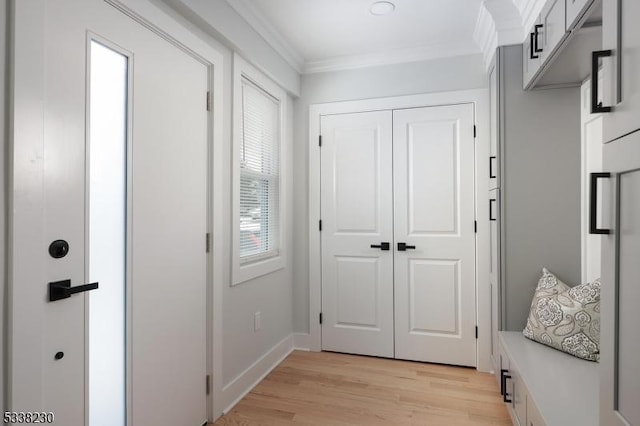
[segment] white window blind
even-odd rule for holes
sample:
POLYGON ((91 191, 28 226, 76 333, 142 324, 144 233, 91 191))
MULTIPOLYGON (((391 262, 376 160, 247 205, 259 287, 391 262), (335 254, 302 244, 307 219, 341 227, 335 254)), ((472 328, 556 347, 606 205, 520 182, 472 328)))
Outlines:
POLYGON ((242 82, 242 107, 240 161, 240 252, 241 264, 279 255, 280 222, 279 218, 280 172, 279 156, 280 144, 280 132, 279 101, 243 77, 242 82))

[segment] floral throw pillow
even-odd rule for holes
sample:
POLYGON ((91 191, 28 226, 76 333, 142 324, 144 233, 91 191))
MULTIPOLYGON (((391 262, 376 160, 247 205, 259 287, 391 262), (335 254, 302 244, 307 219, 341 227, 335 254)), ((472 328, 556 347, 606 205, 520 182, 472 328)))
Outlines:
POLYGON ((544 268, 533 298, 527 323, 523 333, 525 337, 586 360, 599 361, 600 313, 600 280, 571 287, 561 281, 553 274, 544 268))

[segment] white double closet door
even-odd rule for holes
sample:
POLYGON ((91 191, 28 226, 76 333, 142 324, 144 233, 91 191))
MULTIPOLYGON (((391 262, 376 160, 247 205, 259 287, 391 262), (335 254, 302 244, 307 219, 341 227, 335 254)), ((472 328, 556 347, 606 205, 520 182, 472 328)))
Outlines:
POLYGON ((322 317, 322 350, 431 362, 475 366, 476 356, 474 144, 474 104, 457 104, 444 106, 330 115, 321 117, 322 317))

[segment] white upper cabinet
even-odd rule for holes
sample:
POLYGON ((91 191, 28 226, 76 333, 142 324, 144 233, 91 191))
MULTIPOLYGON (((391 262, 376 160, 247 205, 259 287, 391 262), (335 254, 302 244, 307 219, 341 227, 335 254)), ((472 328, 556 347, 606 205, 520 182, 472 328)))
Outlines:
POLYGON ((527 89, 563 86, 580 86, 583 81, 589 77, 592 51, 601 49, 602 44, 601 35, 601 0, 546 0, 536 21, 528 33, 523 44, 524 65, 523 70, 523 87, 527 89))
POLYGON ((637 22, 640 15, 640 0, 603 0, 603 56, 610 49, 611 57, 602 57, 604 84, 603 91, 604 95, 603 107, 611 106, 612 110, 604 115, 604 141, 609 142, 640 129, 640 87, 638 75, 640 68, 640 27, 637 22))
POLYGON ((542 61, 541 63, 540 54, 541 51, 540 46, 540 19, 538 19, 528 33, 528 35, 523 44, 523 79, 524 87, 527 88, 538 72, 541 67, 542 61))
POLYGON ((576 25, 586 10, 589 6, 595 0, 566 0, 566 30, 569 31, 576 25))
POLYGON ((542 63, 546 62, 552 55, 563 40, 566 32, 565 13, 565 0, 549 0, 543 9, 540 16, 540 25, 538 33, 538 43, 541 48, 540 57, 542 63))

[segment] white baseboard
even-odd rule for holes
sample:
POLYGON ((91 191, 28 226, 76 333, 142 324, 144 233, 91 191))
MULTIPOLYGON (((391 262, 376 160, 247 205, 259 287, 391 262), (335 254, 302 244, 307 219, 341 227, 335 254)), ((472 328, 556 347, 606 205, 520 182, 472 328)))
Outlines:
POLYGON ((310 333, 293 333, 293 345, 295 350, 310 351, 310 333))
POLYGON ((222 394, 223 410, 223 414, 227 413, 247 394, 277 366, 294 350, 294 336, 292 333, 277 344, 228 384, 223 387, 222 394))

